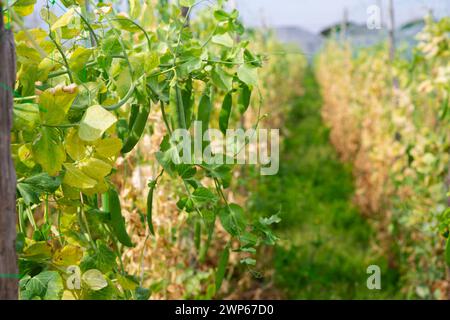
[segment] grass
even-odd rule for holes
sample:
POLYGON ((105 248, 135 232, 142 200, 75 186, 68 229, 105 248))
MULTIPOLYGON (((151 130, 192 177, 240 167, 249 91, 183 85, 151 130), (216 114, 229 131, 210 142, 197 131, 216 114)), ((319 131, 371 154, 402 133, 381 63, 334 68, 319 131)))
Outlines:
POLYGON ((329 141, 329 131, 324 125, 320 116, 321 100, 319 87, 311 70, 306 73, 304 81, 305 93, 293 102, 293 108, 286 122, 285 137, 280 158, 280 170, 278 175, 262 177, 253 198, 252 207, 257 214, 271 215, 281 209, 282 222, 277 226, 276 232, 281 239, 280 243, 275 249, 273 260, 275 285, 282 290, 288 299, 390 299, 399 298, 397 283, 398 276, 395 270, 389 270, 385 259, 375 256, 371 249, 372 229, 352 204, 353 185, 351 167, 341 163, 329 141), (366 284, 367 277, 366 268, 371 264, 379 265, 381 269, 381 290, 368 290, 366 284))

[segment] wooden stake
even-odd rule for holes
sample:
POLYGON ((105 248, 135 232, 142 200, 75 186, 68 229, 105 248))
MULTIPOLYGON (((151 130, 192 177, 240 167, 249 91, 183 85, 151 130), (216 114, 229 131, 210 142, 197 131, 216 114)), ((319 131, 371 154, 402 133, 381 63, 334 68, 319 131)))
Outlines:
POLYGON ((0 1, 0 113, 0 222, 0 300, 12 300, 18 298, 18 274, 17 257, 15 249, 16 231, 16 206, 15 202, 16 188, 16 178, 14 166, 11 156, 11 138, 10 133, 12 125, 13 91, 16 75, 16 64, 14 40, 12 31, 4 26, 3 6, 0 1))

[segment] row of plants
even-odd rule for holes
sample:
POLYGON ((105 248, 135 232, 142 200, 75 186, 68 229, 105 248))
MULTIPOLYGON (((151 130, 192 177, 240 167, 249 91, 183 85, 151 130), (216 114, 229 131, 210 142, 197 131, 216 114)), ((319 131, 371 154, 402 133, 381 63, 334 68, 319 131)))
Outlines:
MULTIPOLYGON (((153 298, 170 298, 174 299, 211 298, 215 283, 214 268, 219 260, 222 249, 231 238, 218 223, 214 236, 208 240, 208 235, 197 236, 202 227, 194 217, 178 213, 176 200, 181 188, 173 185, 170 179, 162 179, 153 199, 155 215, 154 223, 159 232, 150 239, 146 236, 140 213, 145 211, 146 181, 153 175, 157 174, 157 162, 154 156, 160 141, 164 135, 164 123, 156 110, 150 113, 150 119, 155 122, 152 132, 144 133, 142 140, 126 162, 120 161, 118 177, 129 177, 116 183, 121 184, 122 196, 124 200, 123 212, 136 246, 124 253, 124 261, 128 271, 133 274, 144 274, 144 281, 154 288, 153 298), (199 245, 199 238, 209 242, 210 251, 206 252, 199 245)), ((258 94, 252 95, 250 105, 257 107, 250 108, 243 114, 236 112, 230 116, 231 127, 251 128, 260 119, 260 126, 266 128, 279 128, 279 124, 288 112, 290 99, 301 90, 301 77, 307 62, 297 49, 281 44, 271 32, 266 33, 254 30, 248 30, 245 36, 251 39, 251 49, 255 52, 264 52, 264 66, 259 70, 258 81, 258 94), (276 97, 274 91, 279 93, 276 97)), ((242 258, 238 252, 230 252, 228 268, 223 281, 220 296, 228 298, 258 297, 257 278, 265 277, 272 271, 272 267, 265 263, 271 259, 267 249, 256 253, 258 265, 241 264, 242 258)), ((234 202, 246 209, 246 214, 256 220, 266 216, 262 213, 248 211, 249 204, 248 200, 259 181, 260 177, 259 167, 245 165, 236 167, 225 195, 229 202, 234 202)), ((203 23, 212 24, 211 16, 207 12, 201 16, 203 23)), ((223 97, 219 96, 213 102, 215 110, 219 111, 223 97)), ((218 114, 213 117, 214 127, 218 127, 218 114)), ((256 148, 256 145, 249 143, 248 148, 256 148)), ((280 219, 274 217, 273 223, 280 219)), ((270 243, 275 243, 275 236, 270 243)))
MULTIPOLYGON (((20 299, 138 299, 161 298, 211 298, 217 296, 224 280, 232 275, 231 265, 255 275, 256 250, 260 245, 273 245, 277 239, 270 227, 279 220, 275 214, 271 217, 250 216, 245 210, 245 197, 239 198, 240 189, 237 180, 241 173, 235 166, 226 164, 176 164, 171 160, 183 155, 171 133, 178 128, 190 130, 194 121, 202 121, 204 131, 209 127, 219 128, 224 134, 230 126, 257 127, 265 113, 271 113, 278 106, 265 104, 264 95, 271 89, 264 85, 272 74, 264 71, 266 65, 273 69, 280 64, 295 63, 293 59, 280 54, 259 54, 270 41, 256 32, 246 32, 240 21, 236 10, 224 10, 225 0, 214 5, 188 0, 172 2, 165 0, 130 0, 126 13, 117 11, 117 3, 76 0, 48 1, 40 9, 34 1, 19 0, 7 9, 15 35, 18 73, 14 94, 14 123, 12 133, 12 151, 17 174, 17 194, 18 230, 16 248, 19 256, 20 299), (43 25, 34 28, 26 28, 23 17, 39 10, 43 25)), ((278 80, 274 84, 280 89, 284 83, 278 80)), ((299 68, 305 64, 297 59, 299 68)), ((284 48, 277 43, 277 51, 284 48)))
POLYGON ((350 44, 339 44, 330 40, 318 60, 317 76, 321 85, 324 100, 323 117, 331 129, 331 140, 343 160, 353 163, 356 188, 355 201, 378 231, 378 240, 375 247, 379 252, 388 256, 391 267, 400 270, 404 292, 408 297, 431 298, 447 298, 450 288, 448 276, 448 267, 450 260, 448 184, 450 135, 449 127, 450 121, 449 103, 450 87, 450 19, 446 17, 437 22, 428 16, 424 29, 417 37, 418 43, 410 55, 398 51, 394 60, 389 58, 389 49, 385 44, 354 51, 350 44))

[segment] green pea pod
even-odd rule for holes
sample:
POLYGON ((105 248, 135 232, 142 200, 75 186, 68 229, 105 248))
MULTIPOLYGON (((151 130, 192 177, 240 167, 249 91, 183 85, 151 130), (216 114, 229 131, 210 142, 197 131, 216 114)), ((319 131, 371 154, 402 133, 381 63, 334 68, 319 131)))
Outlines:
MULTIPOLYGON (((136 116, 131 129, 129 135, 124 144, 122 148, 122 153, 127 153, 131 151, 136 145, 140 139, 144 131, 147 121, 150 112, 151 104, 150 102, 146 105, 142 106, 136 116)), ((131 121, 131 116, 130 119, 131 121)))
POLYGON ((219 127, 222 133, 225 134, 227 129, 228 129, 229 121, 231 113, 232 105, 232 96, 231 92, 230 92, 225 95, 222 105, 222 108, 219 115, 219 127))
POLYGON ((198 108, 197 121, 201 121, 202 123, 202 135, 208 128, 210 120, 210 116, 212 108, 213 108, 210 97, 207 93, 206 89, 205 92, 201 98, 199 104, 198 108))
POLYGON ((248 108, 250 104, 251 94, 252 93, 250 89, 245 83, 239 91, 238 102, 239 110, 241 114, 244 114, 248 108))
POLYGON ((195 246, 198 252, 200 251, 201 247, 201 236, 202 230, 200 221, 196 221, 195 225, 194 240, 195 246))
POLYGON ((226 273, 226 268, 228 263, 230 251, 230 243, 228 242, 223 251, 219 259, 219 263, 217 269, 215 278, 216 292, 216 293, 219 291, 226 273))
POLYGON ((130 113, 128 126, 129 130, 133 130, 132 129, 136 120, 138 113, 139 115, 140 105, 138 104, 132 104, 131 107, 130 113))
POLYGON ((155 181, 151 181, 148 185, 149 185, 149 192, 147 198, 147 221, 149 228, 150 231, 152 235, 155 235, 154 228, 152 221, 152 209, 153 195, 156 184, 156 182, 155 181))
POLYGON ((187 128, 186 121, 185 108, 184 104, 182 91, 179 85, 176 86, 177 107, 177 108, 179 123, 180 128, 184 128, 183 129, 187 128))
POLYGON ((169 114, 173 122, 174 128, 180 128, 185 129, 187 128, 186 123, 185 108, 183 100, 183 96, 182 91, 178 83, 176 85, 170 88, 169 114))
POLYGON ((181 90, 181 91, 184 113, 186 128, 189 129, 191 125, 192 118, 192 114, 193 110, 192 109, 193 105, 192 84, 192 80, 193 79, 189 78, 186 85, 186 88, 181 90))
POLYGON ((119 197, 117 192, 114 188, 110 188, 109 191, 102 196, 103 204, 103 210, 109 211, 111 218, 111 224, 113 231, 119 242, 128 247, 133 247, 133 244, 126 230, 125 225, 125 221, 122 215, 121 210, 121 206, 119 197))

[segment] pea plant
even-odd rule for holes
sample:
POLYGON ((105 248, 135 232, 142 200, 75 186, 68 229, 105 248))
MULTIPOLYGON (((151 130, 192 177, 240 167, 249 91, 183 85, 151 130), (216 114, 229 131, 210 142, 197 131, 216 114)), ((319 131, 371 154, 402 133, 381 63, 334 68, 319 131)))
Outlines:
POLYGON ((225 191, 230 185, 233 169, 232 165, 191 164, 176 164, 171 160, 174 153, 180 153, 169 136, 177 128, 190 129, 194 120, 201 121, 204 129, 217 124, 223 132, 249 108, 252 92, 257 86, 257 74, 265 59, 249 50, 244 28, 238 18, 238 11, 225 11, 221 0, 213 7, 208 3, 208 14, 192 15, 192 11, 201 4, 190 0, 181 0, 177 3, 131 0, 128 13, 117 13, 114 3, 79 0, 48 1, 40 10, 42 28, 26 29, 22 18, 37 9, 34 1, 18 0, 9 8, 15 33, 17 56, 17 77, 13 110, 12 151, 18 178, 17 192, 18 230, 16 248, 19 255, 20 281, 20 299, 148 299, 152 294, 135 275, 127 274, 120 255, 133 244, 122 213, 119 191, 112 181, 116 159, 130 155, 149 126, 149 113, 152 108, 158 108, 166 126, 166 134, 156 155, 161 172, 149 182, 146 221, 149 237, 157 232, 152 223, 152 199, 160 178, 165 175, 184 188, 177 204, 179 209, 200 220, 207 238, 203 246, 207 251, 218 219, 231 238, 224 248, 216 270, 216 291, 221 287, 230 251, 241 252, 241 263, 250 267, 256 263, 253 256, 259 244, 274 244, 276 237, 270 232, 270 225, 278 220, 277 216, 252 221, 238 204, 228 202, 225 191))

